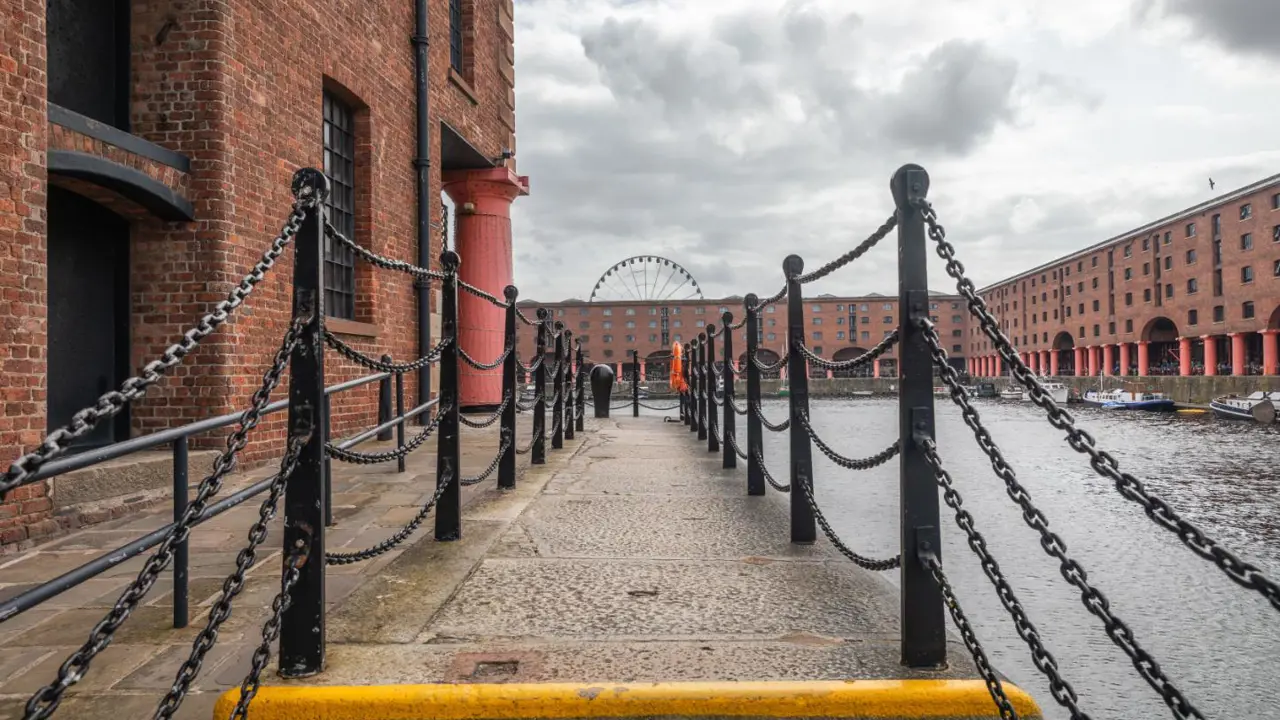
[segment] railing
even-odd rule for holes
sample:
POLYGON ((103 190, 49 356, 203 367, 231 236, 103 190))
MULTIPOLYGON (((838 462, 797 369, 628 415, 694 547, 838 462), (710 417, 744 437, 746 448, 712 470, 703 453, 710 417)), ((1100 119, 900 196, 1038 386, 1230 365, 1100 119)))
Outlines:
POLYGON ((391 551, 412 536, 434 510, 436 540, 447 541, 461 537, 461 487, 479 484, 496 473, 498 488, 516 487, 516 456, 530 453, 532 463, 544 463, 547 432, 547 380, 553 383, 551 445, 557 449, 583 427, 582 354, 572 335, 540 308, 532 321, 516 307, 517 288, 508 285, 502 300, 460 279, 461 257, 446 249, 438 271, 378 255, 337 232, 322 215, 329 184, 321 172, 305 168, 293 177, 294 205, 280 235, 232 292, 156 361, 76 415, 68 426, 51 432, 36 449, 16 460, 0 481, 0 493, 139 451, 170 444, 174 460, 174 522, 0 604, 0 623, 130 559, 151 551, 137 577, 126 587, 112 609, 87 634, 87 640, 60 665, 54 678, 28 698, 24 718, 47 718, 55 712, 67 690, 78 683, 170 564, 174 573, 174 625, 188 624, 187 545, 192 529, 249 499, 265 495, 233 572, 226 578, 188 657, 177 670, 172 687, 160 700, 154 717, 170 718, 177 712, 215 642, 283 498, 283 563, 280 589, 262 629, 262 644, 255 649, 234 716, 244 718, 278 638, 281 676, 306 676, 322 669, 325 645, 325 567, 360 562, 391 551), (294 245, 293 313, 278 350, 246 409, 63 458, 75 441, 143 395, 239 309, 290 244, 294 245), (361 259, 383 269, 439 284, 443 332, 441 341, 423 357, 403 363, 364 354, 325 329, 322 296, 323 249, 326 243, 345 244, 361 259), (325 547, 325 527, 331 524, 331 461, 373 465, 395 461, 401 473, 408 457, 434 435, 436 442, 436 489, 414 517, 388 539, 355 552, 330 552, 325 547), (288 433, 277 470, 267 478, 213 501, 262 417, 288 409, 288 433), (458 342, 458 292, 469 293, 505 310, 505 347, 496 360, 474 359, 458 342), (330 401, 342 392, 379 382, 378 424, 337 442, 329 440, 330 401), (457 372, 462 361, 481 371, 496 370, 502 374, 502 399, 492 416, 476 420, 461 414, 457 372), (500 422, 500 447, 487 469, 473 477, 462 477, 461 427, 486 428, 500 422), (188 449, 191 436, 232 427, 210 473, 197 484, 194 497, 188 496, 188 449), (439 364, 440 389, 437 397, 408 410, 404 406, 404 375, 439 364), (374 373, 326 388, 325 348, 374 373), (528 366, 520 362, 516 349, 519 323, 536 327, 539 357, 528 366), (516 382, 518 372, 537 373, 537 395, 527 403, 519 397, 516 382), (517 412, 533 412, 533 437, 521 448, 517 440, 517 412), (354 449, 367 442, 395 440, 391 449, 371 453, 354 449), (267 402, 289 369, 288 399, 267 402), (550 341, 555 343, 554 366, 548 366, 543 352, 550 341), (423 423, 413 438, 406 437, 409 422, 423 423))

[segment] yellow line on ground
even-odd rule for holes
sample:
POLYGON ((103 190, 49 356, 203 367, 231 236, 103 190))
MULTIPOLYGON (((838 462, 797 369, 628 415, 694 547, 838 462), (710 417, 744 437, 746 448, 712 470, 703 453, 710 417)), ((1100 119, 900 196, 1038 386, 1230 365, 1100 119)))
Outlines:
MULTIPOLYGON (((263 687, 251 704, 252 720, 510 720, 528 718, 617 718, 642 716, 707 717, 946 718, 999 717, 985 684, 978 680, 858 680, 810 682, 707 682, 635 684, 455 684, 367 686, 263 687)), ((1034 699, 1007 681, 1003 689, 1023 719, 1041 716, 1034 699)), ((238 688, 222 695, 215 709, 215 720, 227 717, 239 697, 238 688)))

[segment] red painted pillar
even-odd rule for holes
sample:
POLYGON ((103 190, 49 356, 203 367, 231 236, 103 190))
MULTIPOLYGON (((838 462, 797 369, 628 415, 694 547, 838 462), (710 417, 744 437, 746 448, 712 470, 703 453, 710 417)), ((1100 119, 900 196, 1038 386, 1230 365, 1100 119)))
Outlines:
POLYGON ((646 360, 641 360, 639 364, 639 378, 642 383, 646 380, 646 360))
POLYGON ((1205 367, 1204 374, 1207 376, 1212 376, 1217 374, 1217 349, 1215 336, 1209 335, 1200 337, 1203 343, 1203 356, 1205 367))
POLYGON ((1040 352, 1040 365, 1042 374, 1056 376, 1057 372, 1056 367, 1056 363, 1051 363, 1053 359, 1051 351, 1045 350, 1040 352))
POLYGON ((1235 376, 1242 376, 1246 374, 1246 358, 1245 337, 1243 333, 1231 333, 1231 354, 1232 374, 1235 376))
POLYGON ((826 378, 830 380, 831 379, 833 379, 833 372, 831 369, 827 369, 826 372, 826 378))
POLYGON ((1128 343, 1119 343, 1120 374, 1122 377, 1128 375, 1130 364, 1130 349, 1128 343))
POLYGON ((1060 367, 1059 366, 1059 353, 1056 349, 1050 352, 1050 366, 1051 370, 1050 374, 1053 376, 1059 376, 1060 367))
POLYGON ((1075 362, 1075 370, 1076 376, 1085 376, 1087 373, 1087 368, 1085 358, 1084 348, 1078 346, 1074 348, 1075 362))
POLYGON ((1037 354, 1033 352, 1024 353, 1024 364, 1026 364, 1033 374, 1039 374, 1039 359, 1037 354))
MULTIPOLYGON (((876 358, 873 362, 873 378, 880 378, 880 359, 876 358)), ((972 368, 975 361, 973 358, 970 358, 970 364, 972 368)), ((976 375, 971 368, 971 375, 976 375)))
POLYGON ((994 367, 994 375, 998 377, 1003 374, 1003 362, 1001 357, 997 355, 993 357, 994 367))
POLYGON ((1103 363, 1102 361, 1102 375, 1111 375, 1114 363, 1114 347, 1110 344, 1102 346, 1103 363))
POLYGON ((1149 341, 1140 341, 1137 343, 1138 353, 1137 359, 1138 365, 1137 371, 1139 376, 1149 376, 1149 341))
POLYGON ((1264 330, 1260 332, 1263 342, 1263 373, 1266 375, 1276 375, 1280 369, 1280 346, 1280 330, 1264 330))
POLYGON ((1191 376, 1191 338, 1182 336, 1179 340, 1179 372, 1180 376, 1191 376))
MULTIPOLYGON (((515 198, 528 193, 528 178, 516 175, 508 168, 504 166, 480 170, 449 171, 443 174, 443 189, 455 203, 456 249, 462 260, 459 272, 459 279, 502 299, 504 287, 513 283, 512 238, 510 207, 515 198)), ((473 295, 460 291, 458 299, 459 324, 458 341, 461 348, 478 361, 488 363, 501 355, 504 347, 504 311, 473 295)), ((488 371, 479 371, 465 364, 459 364, 460 406, 467 407, 498 405, 502 399, 501 366, 488 371)))
POLYGON ((1097 345, 1086 348, 1088 356, 1088 375, 1095 378, 1098 374, 1099 354, 1097 345))

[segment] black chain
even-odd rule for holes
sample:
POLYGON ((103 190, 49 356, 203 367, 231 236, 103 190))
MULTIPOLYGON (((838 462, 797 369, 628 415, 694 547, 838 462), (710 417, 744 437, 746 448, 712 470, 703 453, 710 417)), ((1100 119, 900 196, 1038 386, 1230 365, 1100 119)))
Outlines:
POLYGON ((1018 716, 1004 692, 1002 684, 990 663, 960 605, 936 555, 930 554, 921 559, 938 584, 944 599, 944 603, 961 634, 962 639, 969 650, 974 662, 988 689, 1002 718, 1006 720, 1017 720, 1018 716))
POLYGON ((972 515, 963 508, 963 499, 955 488, 951 476, 944 468, 933 439, 926 439, 922 444, 926 460, 933 469, 937 484, 942 488, 945 503, 955 511, 956 524, 966 535, 970 548, 978 558, 983 569, 997 591, 997 595, 1012 618, 1017 632, 1030 649, 1033 663, 1049 680, 1051 692, 1056 702, 1070 711, 1073 720, 1089 720, 1090 716, 1079 708, 1077 695, 1070 683, 1061 677, 1056 659, 1043 643, 1037 629, 1004 576, 997 561, 989 551, 984 536, 977 530, 972 515))
POLYGON ((666 407, 659 407, 650 405, 643 402, 639 402, 639 405, 646 408, 657 411, 663 411, 663 412, 677 409, 681 406, 678 404, 666 407))
POLYGON ((803 285, 822 278, 857 259, 871 249, 889 234, 897 225, 897 218, 896 213, 890 215, 887 220, 855 248, 836 259, 813 271, 794 279, 803 285))
POLYGON ((508 432, 502 432, 503 440, 501 445, 489 466, 481 473, 474 477, 460 479, 460 485, 465 486, 472 486, 484 481, 487 478, 496 470, 502 458, 511 445, 511 439, 508 432))
POLYGON ((271 646, 278 637, 284 613, 291 604, 290 592, 300 578, 300 569, 306 558, 305 553, 295 552, 289 558, 281 578, 281 589, 272 602, 272 613, 264 624, 262 630, 262 642, 255 650, 252 657, 251 668, 242 682, 238 702, 231 715, 231 720, 243 720, 248 717, 249 705, 254 698, 260 686, 260 678, 270 659, 271 653, 271 646))
POLYGON ((452 479, 452 472, 448 471, 444 477, 444 481, 438 483, 436 490, 420 509, 417 515, 391 537, 369 548, 351 552, 325 552, 325 565, 342 565, 353 564, 379 556, 395 548, 416 531, 447 488, 452 479))
POLYGON ((787 286, 786 284, 774 295, 759 301, 755 306, 750 309, 754 312, 759 312, 768 306, 773 304, 783 299, 787 293, 787 286))
POLYGON ((521 411, 529 411, 535 408, 538 402, 544 400, 544 393, 538 393, 535 397, 526 404, 522 403, 517 398, 516 403, 517 409, 521 411))
POLYGON ((633 401, 628 400, 623 403, 616 405, 611 406, 611 409, 619 409, 624 408, 633 404, 633 401))
POLYGON ((324 226, 324 231, 327 238, 338 241, 368 262, 380 268, 401 272, 421 278, 445 279, 449 277, 448 273, 428 269, 398 260, 385 257, 377 254, 360 245, 337 230, 331 223, 326 220, 324 226))
POLYGON ((469 365, 475 369, 480 370, 490 370, 495 369, 504 363, 509 354, 512 352, 512 345, 507 345, 497 359, 490 363, 482 363, 474 359, 460 346, 457 349, 460 357, 469 365))
POLYGON ((791 486, 789 483, 784 485, 778 482, 773 478, 766 465, 760 450, 755 450, 753 454, 765 480, 767 481, 769 485, 779 492, 787 493, 791 491, 791 486))
POLYGON ((459 421, 465 426, 476 429, 481 429, 489 427, 499 420, 500 420, 503 412, 512 399, 511 393, 506 393, 504 397, 503 401, 494 413, 484 420, 480 421, 476 421, 466 418, 465 415, 459 414, 459 421))
POLYGON ((748 411, 745 405, 740 409, 736 403, 731 400, 730 404, 735 413, 739 415, 746 415, 748 411))
POLYGON ((538 369, 542 364, 544 358, 540 356, 531 364, 527 366, 521 363, 517 354, 517 366, 520 371, 526 373, 532 373, 538 369))
MULTIPOLYGON (((212 472, 201 481, 195 495, 180 518, 146 561, 135 580, 127 586, 106 616, 93 627, 86 642, 62 663, 53 682, 37 690, 26 703, 24 720, 42 720, 50 716, 58 706, 66 690, 80 680, 87 672, 92 660, 110 644, 114 634, 146 595, 172 559, 175 546, 187 538, 191 528, 203 514, 211 497, 220 490, 225 477, 234 466, 237 455, 247 444, 248 433, 257 425, 274 389, 278 385, 292 355, 299 343, 299 334, 312 317, 299 317, 294 319, 286 333, 270 367, 264 375, 263 384, 254 392, 249 406, 241 416, 238 427, 226 439, 226 449, 214 460, 212 472)), ((310 428, 295 428, 296 432, 310 432, 310 428)))
POLYGON ((153 716, 157 720, 171 718, 179 709, 189 690, 191 684, 198 676, 206 655, 216 644, 220 627, 231 615, 233 601, 244 588, 246 575, 257 559, 257 548, 267 539, 267 525, 276 516, 279 500, 285 490, 286 482, 297 467, 299 455, 312 433, 290 437, 278 471, 269 486, 268 495, 259 506, 259 516, 248 532, 248 544, 237 554, 234 571, 224 580, 220 595, 211 608, 206 624, 193 643, 192 651, 177 672, 173 684, 159 704, 153 716))
POLYGON ((818 525, 832 544, 839 552, 858 566, 871 571, 883 571, 897 568, 901 566, 901 555, 885 560, 878 560, 861 556, 846 545, 837 535, 825 518, 816 502, 811 482, 800 482, 802 493, 818 525))
POLYGON ((806 358, 809 362, 821 368, 833 370, 845 370, 859 367, 871 362, 878 358, 894 346, 899 341, 899 332, 896 328, 883 338, 875 347, 859 356, 848 360, 836 361, 821 357, 802 344, 797 347, 806 358))
POLYGON ((885 463, 897 455, 900 450, 900 441, 896 440, 892 445, 879 453, 864 459, 856 459, 843 456, 827 445, 810 425, 807 415, 799 414, 800 421, 803 428, 821 452, 838 465, 851 470, 866 470, 874 468, 885 463))
POLYGON ((540 424, 536 418, 535 419, 533 431, 531 439, 528 445, 522 449, 517 445, 515 449, 515 454, 522 455, 529 453, 537 441, 540 435, 540 424))
POLYGON ((172 368, 178 364, 197 347, 199 343, 226 322, 265 277, 301 227, 305 209, 314 206, 316 201, 309 188, 302 188, 281 231, 253 267, 215 308, 185 332, 180 340, 166 349, 159 358, 147 364, 140 374, 126 379, 118 388, 102 395, 95 404, 77 411, 68 424, 47 434, 36 449, 16 459, 0 480, 0 496, 24 484, 47 462, 63 454, 74 442, 94 429, 101 421, 115 416, 129 403, 142 396, 172 368))
POLYGON ((438 426, 448 409, 438 410, 435 415, 419 433, 402 446, 390 450, 371 453, 358 452, 342 448, 332 443, 326 443, 325 448, 327 454, 332 458, 344 462, 363 465, 377 464, 405 457, 422 445, 435 430, 438 426))
POLYGON ((751 359, 758 369, 767 373, 777 370, 783 366, 787 360, 786 356, 781 357, 776 363, 768 364, 760 360, 757 354, 753 354, 751 359))
POLYGON ((536 326, 538 323, 538 321, 529 319, 528 317, 524 315, 522 311, 517 306, 516 311, 517 318, 522 322, 529 326, 536 326))
POLYGON ((747 319, 744 314, 743 318, 736 323, 729 325, 729 329, 733 331, 740 329, 745 326, 747 319))
POLYGON ((1009 340, 1002 332, 972 283, 964 274, 964 267, 955 257, 955 248, 946 240, 944 228, 937 222, 936 213, 926 201, 919 205, 928 226, 928 233, 937 245, 937 254, 946 261, 946 272, 957 281, 958 292, 966 298, 969 310, 979 320, 984 333, 990 338, 1016 378, 1027 389, 1032 401, 1045 410, 1050 423, 1056 428, 1067 432, 1067 442, 1075 451, 1089 455, 1091 465, 1098 474, 1112 481, 1120 495, 1140 505, 1149 518, 1162 527, 1178 536, 1187 547, 1200 557, 1214 563, 1232 580, 1243 587, 1260 592, 1276 609, 1280 611, 1280 586, 1266 576, 1254 565, 1242 560, 1207 536, 1193 524, 1184 519, 1161 498, 1150 493, 1140 481, 1130 474, 1120 471, 1118 461, 1109 453, 1097 450, 1093 436, 1075 426, 1074 417, 1056 403, 1021 359, 1009 340))
POLYGON ((386 362, 370 357, 351 347, 330 331, 325 330, 324 337, 326 344, 347 358, 369 369, 380 372, 401 373, 407 373, 415 371, 427 365, 434 364, 440 360, 443 350, 452 342, 452 338, 443 338, 423 357, 408 363, 394 363, 386 362))
POLYGON ((1182 694, 1164 674, 1159 665, 1140 645, 1129 626, 1112 612, 1107 598, 1089 583, 1085 569, 1067 554, 1067 544, 1048 527, 1048 519, 1032 502, 1029 493, 1020 483, 961 386, 958 373, 948 362, 947 354, 933 325, 927 320, 920 324, 941 379, 948 388, 953 402, 960 407, 964 421, 973 431, 979 446, 988 457, 996 475, 1004 481, 1008 494, 1019 506, 1026 524, 1039 533, 1043 550, 1059 562, 1060 572, 1066 581, 1081 591, 1081 601, 1087 610, 1103 621, 1106 634, 1131 660, 1138 672, 1150 686, 1158 692, 1177 718, 1196 718, 1203 720, 1203 716, 1182 694))
POLYGON ((782 432, 788 430, 791 422, 789 418, 777 424, 772 424, 764 415, 759 404, 750 406, 764 427, 774 432, 782 432))
POLYGON ((510 307, 509 303, 504 301, 489 293, 477 287, 458 279, 457 283, 459 288, 466 292, 489 302, 496 307, 504 309, 510 307))
POLYGON ((749 460, 748 455, 740 449, 737 443, 736 433, 731 433, 727 435, 726 439, 738 457, 744 460, 749 460))
POLYGON ((545 374, 545 379, 552 382, 562 368, 562 361, 558 359, 554 366, 548 367, 544 366, 543 370, 545 374))

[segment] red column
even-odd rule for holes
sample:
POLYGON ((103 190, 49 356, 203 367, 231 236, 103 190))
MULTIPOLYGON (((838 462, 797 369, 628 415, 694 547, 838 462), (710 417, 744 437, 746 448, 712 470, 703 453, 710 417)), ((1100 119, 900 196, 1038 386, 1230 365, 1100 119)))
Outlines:
POLYGON ((642 383, 646 380, 646 361, 642 359, 639 363, 639 378, 642 383))
POLYGON ((1098 374, 1099 354, 1099 349, 1096 345, 1086 348, 1088 356, 1088 375, 1095 378, 1098 374))
POLYGON ((827 369, 826 372, 826 378, 828 379, 832 379, 833 377, 833 372, 831 369, 827 369))
POLYGON ((993 357, 994 365, 994 375, 998 377, 1003 374, 1003 362, 1001 357, 997 355, 993 357))
POLYGON ((1191 376, 1191 338, 1187 337, 1183 337, 1179 339, 1179 370, 1180 376, 1191 376))
POLYGON ((1120 375, 1121 377, 1127 376, 1130 365, 1130 350, 1129 343, 1119 343, 1120 375))
POLYGON ((1026 363, 1031 371, 1035 374, 1040 375, 1040 365, 1038 353, 1030 352, 1026 354, 1027 358, 1027 362, 1026 363))
POLYGON ((1056 368, 1051 369, 1051 360, 1052 354, 1049 350, 1040 351, 1040 363, 1041 373, 1047 375, 1056 375, 1056 368))
POLYGON ((1217 349, 1215 336, 1209 335, 1201 337, 1204 353, 1203 353, 1205 368, 1204 375, 1209 376, 1216 375, 1217 371, 1217 349))
POLYGON ((1087 373, 1085 358, 1084 348, 1078 346, 1074 348, 1075 362, 1075 370, 1076 376, 1085 376, 1087 373))
POLYGON ((1102 375, 1111 375, 1114 362, 1114 347, 1110 344, 1102 346, 1103 363, 1102 361, 1102 375))
MULTIPOLYGON (((515 198, 528 193, 528 178, 516 175, 506 166, 479 170, 450 171, 443 174, 443 189, 456 205, 456 249, 462 260, 459 272, 460 279, 499 298, 503 297, 504 288, 513 282, 510 207, 515 198)), ((481 362, 489 362, 501 355, 504 345, 504 311, 477 297, 460 291, 458 299, 459 324, 458 344, 472 357, 481 362)), ((485 371, 476 370, 465 364, 459 364, 460 404, 464 407, 500 404, 502 398, 501 367, 485 371)))
POLYGON ((1137 343, 1138 353, 1137 361, 1138 365, 1137 371, 1139 376, 1149 376, 1149 341, 1140 341, 1137 343))
POLYGON ((1050 359, 1050 367, 1051 369, 1050 374, 1053 376, 1059 376, 1059 352, 1056 350, 1052 350, 1049 355, 1050 359))
POLYGON ((1265 375, 1274 375, 1278 374, 1280 362, 1280 347, 1278 347, 1278 340, 1280 340, 1280 330, 1265 330, 1260 332, 1263 342, 1263 371, 1265 375))
POLYGON ((1245 337, 1243 333, 1231 333, 1231 354, 1232 374, 1235 376, 1242 376, 1246 374, 1246 370, 1245 366, 1246 358, 1245 337))
MULTIPOLYGON (((880 359, 876 358, 873 362, 873 378, 880 378, 880 359)), ((971 368, 976 369, 976 359, 970 357, 970 362, 971 368)), ((975 375, 978 373, 971 371, 970 375, 975 375)))

